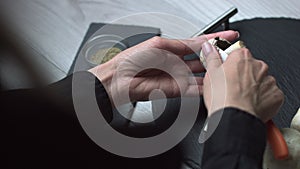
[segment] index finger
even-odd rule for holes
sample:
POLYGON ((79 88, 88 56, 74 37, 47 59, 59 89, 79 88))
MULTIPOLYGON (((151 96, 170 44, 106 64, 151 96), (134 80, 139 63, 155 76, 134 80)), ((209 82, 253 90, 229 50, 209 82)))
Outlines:
POLYGON ((187 39, 178 40, 174 39, 166 39, 162 38, 161 43, 162 44, 157 44, 157 46, 155 47, 162 49, 167 50, 175 54, 182 56, 194 53, 195 52, 197 52, 201 50, 201 47, 204 42, 210 39, 218 37, 225 39, 229 41, 232 41, 238 38, 239 36, 239 32, 231 30, 227 31, 224 31, 210 34, 198 36, 198 37, 187 39))
POLYGON ((182 57, 186 55, 187 55, 200 51, 201 49, 202 44, 208 40, 216 37, 220 37, 226 39, 230 41, 234 40, 239 37, 239 33, 236 31, 228 30, 230 31, 224 31, 210 34, 206 35, 203 35, 193 38, 178 40, 180 39, 168 39, 159 37, 155 37, 150 39, 135 46, 125 51, 128 52, 132 52, 143 50, 150 48, 156 48, 164 50, 166 50, 182 57))
POLYGON ((229 41, 233 41, 238 38, 240 37, 238 36, 240 36, 238 31, 228 30, 230 31, 226 31, 218 32, 214 33, 205 35, 208 40, 214 38, 219 37, 225 39, 229 41))

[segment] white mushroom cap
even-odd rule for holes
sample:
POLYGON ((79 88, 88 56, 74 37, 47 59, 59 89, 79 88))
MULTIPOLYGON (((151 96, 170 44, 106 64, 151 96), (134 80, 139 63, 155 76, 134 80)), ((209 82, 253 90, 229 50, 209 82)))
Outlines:
MULTIPOLYGON (((295 129, 300 132, 300 108, 299 108, 296 114, 292 120, 291 124, 291 128, 295 129)), ((300 145, 300 142, 299 143, 300 145)))

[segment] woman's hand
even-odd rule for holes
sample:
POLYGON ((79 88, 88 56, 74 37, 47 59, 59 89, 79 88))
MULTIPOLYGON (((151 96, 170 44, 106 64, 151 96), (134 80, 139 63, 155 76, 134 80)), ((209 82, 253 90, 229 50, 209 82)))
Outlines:
POLYGON ((114 103, 117 99, 118 104, 122 104, 131 101, 137 101, 153 99, 163 97, 177 97, 183 95, 194 96, 198 96, 203 93, 203 78, 191 76, 191 73, 198 73, 204 71, 204 68, 198 59, 187 61, 182 60, 184 56, 200 50, 203 43, 209 39, 216 37, 221 37, 230 40, 234 40, 239 36, 238 32, 232 31, 226 31, 184 40, 174 40, 157 37, 155 37, 120 53, 111 60, 90 70, 104 85, 114 103), (130 95, 130 101, 128 99, 130 95))
POLYGON ((202 48, 207 62, 207 72, 204 81, 204 98, 206 106, 208 109, 209 115, 218 110, 227 107, 235 107, 250 113, 258 117, 265 122, 272 118, 278 111, 283 102, 284 96, 281 90, 277 86, 274 77, 268 75, 268 66, 262 61, 254 59, 247 48, 240 49, 233 52, 228 56, 227 60, 223 63, 216 49, 208 43, 204 43, 202 48))

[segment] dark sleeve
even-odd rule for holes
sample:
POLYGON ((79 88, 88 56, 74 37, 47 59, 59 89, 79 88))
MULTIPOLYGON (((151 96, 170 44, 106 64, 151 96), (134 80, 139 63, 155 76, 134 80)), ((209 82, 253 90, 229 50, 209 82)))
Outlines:
POLYGON ((217 126, 215 131, 208 139, 204 144, 204 149, 202 161, 202 168, 205 169, 261 169, 262 167, 262 163, 263 155, 266 143, 266 130, 265 126, 262 121, 250 114, 238 109, 232 108, 225 108, 222 115, 222 111, 219 111, 212 115, 208 122, 208 132, 212 132, 213 126, 217 126), (219 123, 215 123, 221 116, 221 119, 219 123))
MULTIPOLYGON (((100 158, 105 159, 105 152, 90 139, 85 133, 78 121, 74 108, 72 94, 73 77, 80 79, 80 84, 77 85, 77 95, 82 99, 78 101, 84 103, 89 94, 87 91, 88 88, 92 88, 96 97, 100 109, 102 114, 108 123, 112 120, 112 116, 110 102, 107 93, 102 85, 91 73, 85 72, 79 72, 47 87, 36 89, 26 89, 3 92, 0 95, 1 111, 0 126, 1 124, 1 144, 0 153, 4 155, 6 164, 11 168, 17 168, 21 166, 24 168, 31 168, 35 165, 43 164, 48 166, 61 164, 65 164, 69 166, 54 166, 51 168, 72 168, 71 164, 77 167, 81 165, 86 166, 95 162, 98 164, 100 158)), ((40 168, 45 168, 45 166, 40 166, 40 168)))

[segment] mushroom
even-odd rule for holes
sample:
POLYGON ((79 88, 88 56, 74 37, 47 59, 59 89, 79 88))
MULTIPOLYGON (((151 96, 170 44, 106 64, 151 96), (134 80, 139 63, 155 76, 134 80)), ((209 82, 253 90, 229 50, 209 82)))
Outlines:
POLYGON ((292 120, 291 124, 291 128, 293 128, 299 131, 300 133, 300 109, 299 107, 298 111, 292 120))
MULTIPOLYGON (((216 48, 220 54, 221 57, 223 62, 224 62, 230 53, 235 50, 241 48, 245 47, 244 43, 242 41, 238 41, 233 44, 232 44, 228 41, 225 39, 221 39, 223 38, 216 37, 216 38, 208 40, 209 43, 216 47, 216 48)), ((201 50, 200 55, 200 60, 204 67, 206 68, 206 61, 203 53, 201 50)))

